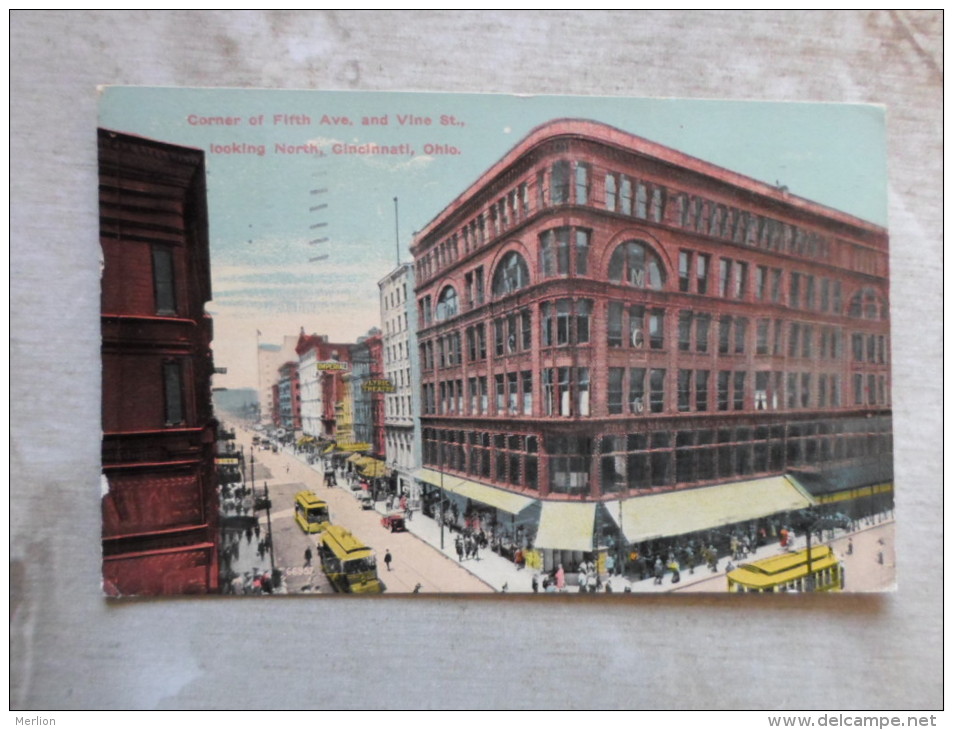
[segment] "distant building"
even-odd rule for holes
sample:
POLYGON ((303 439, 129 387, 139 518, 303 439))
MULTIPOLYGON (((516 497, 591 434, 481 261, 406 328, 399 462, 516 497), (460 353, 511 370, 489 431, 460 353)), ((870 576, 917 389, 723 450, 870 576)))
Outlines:
POLYGON ((385 459, 384 426, 384 393, 379 389, 384 373, 383 366, 381 332, 375 327, 365 336, 358 338, 357 342, 351 349, 351 372, 343 377, 349 383, 351 399, 353 404, 353 433, 355 442, 370 444, 369 452, 380 459, 385 459))
POLYGON ((419 380, 419 367, 417 351, 417 312, 414 295, 413 264, 405 263, 397 267, 379 282, 381 311, 384 377, 394 388, 384 396, 384 434, 387 463, 396 471, 397 489, 415 495, 414 473, 421 466, 418 388, 414 387, 419 380))
POLYGON ((284 363, 279 369, 278 391, 279 413, 279 425, 289 431, 289 437, 301 429, 301 405, 300 384, 298 372, 298 363, 297 360, 284 363))
POLYGON ((349 369, 351 344, 329 342, 326 335, 306 335, 302 328, 296 347, 301 399, 301 427, 304 434, 316 438, 334 438, 336 429, 335 403, 341 399, 341 375, 349 369))
POLYGON ((541 549, 545 567, 575 565, 586 556, 660 540, 703 539, 707 531, 733 525, 747 529, 775 515, 825 501, 858 513, 892 497, 888 242, 885 229, 600 123, 559 119, 536 128, 420 231, 414 241, 424 468, 419 472, 432 502, 443 495, 461 521, 469 510, 495 531, 504 550, 541 549))
POLYGON ((210 347, 213 326, 203 307, 211 298, 204 159, 201 151, 99 129, 100 237, 104 260, 101 309, 103 378, 103 473, 109 489, 103 500, 103 576, 107 592, 114 595, 148 595, 213 592, 218 589, 219 573, 215 455, 216 429, 211 400, 212 357, 210 347))

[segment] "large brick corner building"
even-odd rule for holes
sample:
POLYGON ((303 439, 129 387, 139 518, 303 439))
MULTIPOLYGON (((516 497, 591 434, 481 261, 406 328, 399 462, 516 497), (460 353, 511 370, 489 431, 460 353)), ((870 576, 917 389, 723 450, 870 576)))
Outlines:
POLYGON ((414 240, 424 468, 417 475, 431 495, 441 494, 456 505, 455 513, 478 510, 516 547, 542 548, 547 568, 617 544, 635 544, 746 523, 824 501, 839 501, 861 511, 889 495, 892 481, 889 356, 887 237, 885 229, 603 124, 577 120, 556 120, 536 128, 420 231, 414 240))

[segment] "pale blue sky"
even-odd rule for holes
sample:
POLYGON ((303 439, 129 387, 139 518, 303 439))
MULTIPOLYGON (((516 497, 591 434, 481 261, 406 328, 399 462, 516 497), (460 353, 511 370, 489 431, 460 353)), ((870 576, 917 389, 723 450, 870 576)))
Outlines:
POLYGON ((254 386, 255 329, 263 331, 262 341, 280 342, 283 335, 296 333, 300 327, 347 342, 378 324, 377 282, 395 266, 394 196, 398 197, 401 259, 408 260, 411 236, 534 127, 558 116, 594 119, 765 182, 785 184, 792 193, 881 225, 887 224, 884 110, 876 106, 554 96, 513 96, 123 87, 106 87, 101 96, 100 126, 206 150, 213 285, 216 365, 230 368, 215 384, 229 387, 254 386), (327 150, 332 142, 410 145, 416 155, 393 157, 279 155, 273 144, 303 145, 312 141, 327 150), (265 145, 266 154, 215 154, 209 145, 265 145), (236 126, 201 126, 188 123, 189 115, 242 118, 236 126), (310 126, 273 124, 275 114, 310 116, 310 126), (426 155, 424 144, 455 145, 460 155, 426 155), (398 124, 398 114, 432 118, 431 126, 398 124), (361 117, 387 115, 388 126, 361 126, 361 117), (353 126, 319 123, 323 115, 352 118, 353 126), (465 126, 441 125, 441 115, 452 115, 465 126), (308 240, 326 237, 330 241, 309 246, 308 240), (261 113, 264 124, 249 124, 261 113), (308 259, 328 254, 328 258, 312 263, 308 259))

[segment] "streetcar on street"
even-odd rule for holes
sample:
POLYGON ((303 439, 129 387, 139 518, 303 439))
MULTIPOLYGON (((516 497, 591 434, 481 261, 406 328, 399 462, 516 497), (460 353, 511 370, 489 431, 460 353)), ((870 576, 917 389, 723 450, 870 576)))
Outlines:
POLYGON ((331 518, 327 502, 319 498, 310 490, 298 492, 295 496, 295 520, 305 533, 311 534, 323 532, 330 524, 331 518))
POLYGON ((809 592, 833 592, 843 590, 845 585, 844 566, 829 545, 813 546, 809 555, 807 549, 775 556, 741 565, 727 574, 728 591, 742 593, 809 592))
POLYGON ((349 593, 381 593, 386 589, 377 576, 376 558, 372 550, 346 529, 338 525, 329 525, 321 536, 318 551, 324 573, 338 592, 349 593))

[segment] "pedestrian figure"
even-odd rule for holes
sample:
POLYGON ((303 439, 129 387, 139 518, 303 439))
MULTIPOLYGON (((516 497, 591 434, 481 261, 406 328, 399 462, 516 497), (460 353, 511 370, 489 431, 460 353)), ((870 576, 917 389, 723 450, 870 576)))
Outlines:
POLYGON ((556 586, 559 591, 565 591, 565 575, 564 570, 562 564, 559 564, 555 575, 556 581, 556 586))
POLYGON ((313 555, 312 551, 310 546, 305 549, 304 555, 304 561, 305 559, 304 567, 311 567, 313 555))
POLYGON ((847 555, 852 555, 853 553, 853 547, 852 538, 849 538, 848 542, 847 551, 847 555))
POLYGON ((463 546, 462 538, 458 535, 455 541, 455 548, 458 555, 458 562, 462 562, 464 553, 463 546))
POLYGON ((391 554, 387 548, 385 552, 384 562, 388 571, 391 571, 391 564, 393 559, 391 554))
POLYGON ((534 573, 532 578, 531 585, 533 593, 539 593, 539 586, 538 573, 534 573))
POLYGON ((247 528, 245 532, 245 536, 248 544, 250 544, 252 537, 252 532, 251 528, 247 528))
POLYGON ((260 525, 256 523, 254 527, 254 534, 256 539, 260 539, 260 525))
POLYGON ((662 561, 660 557, 657 557, 654 566, 654 584, 661 585, 663 580, 664 574, 664 567, 662 561))

